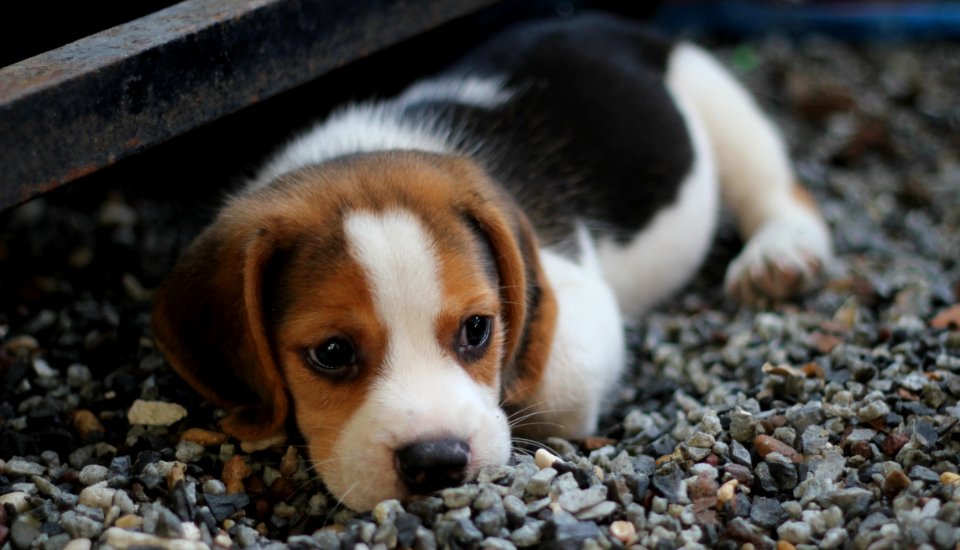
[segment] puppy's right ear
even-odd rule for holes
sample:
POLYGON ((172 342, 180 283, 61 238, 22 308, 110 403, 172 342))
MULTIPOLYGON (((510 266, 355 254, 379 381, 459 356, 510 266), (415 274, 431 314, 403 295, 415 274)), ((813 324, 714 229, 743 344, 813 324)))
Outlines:
POLYGON ((263 272, 277 247, 278 237, 276 226, 251 209, 245 211, 234 204, 196 239, 158 290, 154 300, 153 328, 158 346, 178 373, 203 397, 230 410, 230 415, 221 423, 224 431, 242 440, 256 440, 275 435, 283 429, 288 409, 287 393, 265 328, 262 299, 263 272))

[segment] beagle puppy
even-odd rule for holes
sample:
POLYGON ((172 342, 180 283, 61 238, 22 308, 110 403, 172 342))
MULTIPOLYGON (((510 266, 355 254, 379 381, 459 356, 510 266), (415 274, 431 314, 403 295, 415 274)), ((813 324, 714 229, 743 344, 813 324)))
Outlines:
POLYGON ((796 182, 782 139, 748 94, 714 58, 692 44, 663 42, 632 21, 595 14, 524 24, 493 37, 442 74, 416 82, 396 98, 349 105, 286 145, 243 191, 229 199, 214 222, 189 247, 156 295, 154 325, 157 342, 177 372, 206 398, 229 409, 222 429, 243 440, 261 439, 282 432, 290 416, 306 440, 310 460, 331 493, 352 509, 366 510, 385 498, 403 498, 470 480, 483 468, 508 461, 512 435, 581 437, 594 430, 607 393, 616 385, 626 360, 622 325, 683 286, 696 271, 712 242, 721 195, 736 216, 746 246, 729 267, 725 281, 729 293, 747 302, 785 298, 807 289, 831 254, 829 231, 810 196, 796 182))

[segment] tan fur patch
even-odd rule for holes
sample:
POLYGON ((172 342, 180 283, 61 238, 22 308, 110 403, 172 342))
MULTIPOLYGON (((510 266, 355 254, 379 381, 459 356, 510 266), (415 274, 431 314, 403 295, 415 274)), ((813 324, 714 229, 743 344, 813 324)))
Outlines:
POLYGON ((376 315, 370 293, 366 287, 359 267, 352 260, 341 263, 335 273, 312 285, 305 285, 310 266, 308 262, 289 266, 298 284, 297 296, 276 336, 276 344, 286 383, 294 405, 299 428, 307 436, 311 458, 315 461, 326 460, 341 429, 363 402, 384 358, 387 338, 385 329, 376 315), (339 379, 312 368, 306 359, 306 351, 333 337, 347 337, 357 347, 359 363, 356 378, 339 379))

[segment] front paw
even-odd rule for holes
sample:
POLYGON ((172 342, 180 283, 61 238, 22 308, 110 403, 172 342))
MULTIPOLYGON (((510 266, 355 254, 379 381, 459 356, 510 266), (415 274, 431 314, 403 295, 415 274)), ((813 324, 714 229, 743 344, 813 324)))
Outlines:
POLYGON ((824 268, 833 256, 828 228, 815 212, 801 211, 771 218, 749 239, 744 248, 726 270, 725 287, 728 294, 748 305, 763 306, 783 301, 809 291, 817 282, 824 268))

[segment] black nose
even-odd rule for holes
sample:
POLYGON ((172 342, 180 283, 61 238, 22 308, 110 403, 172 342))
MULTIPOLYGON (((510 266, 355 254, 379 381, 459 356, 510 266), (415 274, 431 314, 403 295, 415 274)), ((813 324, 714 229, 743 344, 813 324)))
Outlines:
POLYGON ((411 492, 418 494, 425 494, 436 490, 461 484, 465 478, 470 456, 470 447, 465 441, 455 438, 417 441, 395 451, 396 468, 400 478, 411 492))

